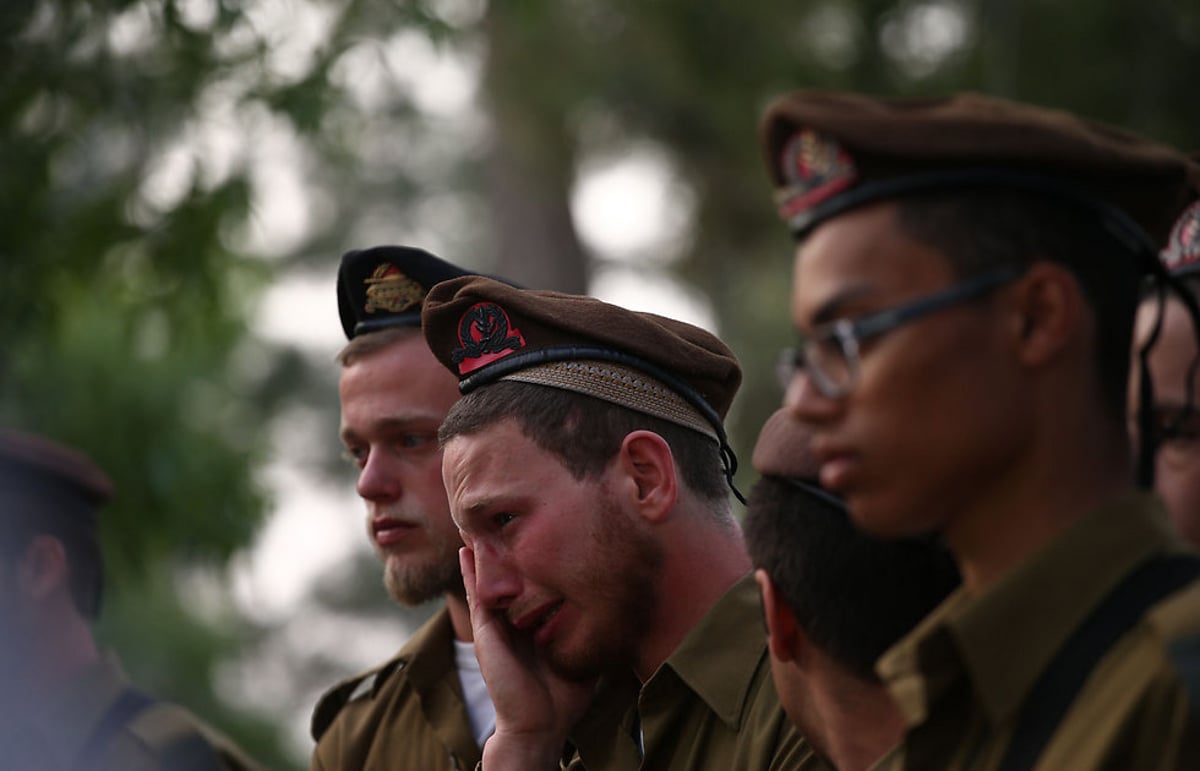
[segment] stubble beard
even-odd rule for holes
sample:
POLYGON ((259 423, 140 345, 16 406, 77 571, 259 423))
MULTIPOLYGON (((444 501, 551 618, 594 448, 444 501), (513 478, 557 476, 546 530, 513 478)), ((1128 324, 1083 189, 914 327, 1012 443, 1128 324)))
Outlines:
POLYGON ((663 559, 661 545, 648 533, 638 528, 610 500, 602 503, 601 526, 592 537, 597 556, 586 579, 591 589, 592 607, 604 607, 606 618, 584 648, 561 651, 550 650, 547 655, 547 663, 559 676, 576 681, 586 681, 610 672, 629 669, 636 662, 638 649, 652 623, 658 604, 656 586, 663 559))

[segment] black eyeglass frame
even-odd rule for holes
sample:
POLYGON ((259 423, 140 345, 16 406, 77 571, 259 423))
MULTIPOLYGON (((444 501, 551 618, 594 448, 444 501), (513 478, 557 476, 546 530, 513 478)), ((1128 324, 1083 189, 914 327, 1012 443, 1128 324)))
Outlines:
POLYGON ((811 335, 798 346, 784 350, 780 362, 781 385, 786 389, 795 373, 803 368, 823 395, 832 399, 843 399, 859 380, 860 344, 864 341, 881 336, 909 322, 942 309, 973 299, 1017 278, 1023 272, 1012 265, 984 273, 912 301, 857 318, 839 319, 817 326, 811 335), (846 365, 845 383, 838 383, 816 363, 810 352, 830 341, 835 341, 846 365))

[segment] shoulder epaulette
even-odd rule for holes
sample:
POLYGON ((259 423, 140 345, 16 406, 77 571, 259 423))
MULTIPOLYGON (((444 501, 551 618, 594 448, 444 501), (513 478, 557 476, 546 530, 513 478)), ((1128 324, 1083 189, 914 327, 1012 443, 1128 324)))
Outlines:
POLYGON ((310 732, 314 741, 319 741, 346 704, 367 697, 373 697, 378 690, 391 675, 405 666, 408 660, 400 656, 380 666, 340 682, 324 693, 315 706, 310 723, 310 732))

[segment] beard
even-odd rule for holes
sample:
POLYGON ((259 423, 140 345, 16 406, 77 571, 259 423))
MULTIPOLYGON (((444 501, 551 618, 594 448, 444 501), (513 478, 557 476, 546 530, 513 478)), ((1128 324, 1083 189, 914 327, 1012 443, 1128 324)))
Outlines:
POLYGON ((600 504, 599 527, 591 534, 595 558, 578 577, 578 586, 588 594, 592 617, 598 620, 584 647, 564 650, 549 649, 546 659, 551 669, 564 678, 577 681, 589 680, 606 673, 631 667, 636 660, 638 649, 652 623, 657 607, 656 583, 663 559, 661 545, 637 522, 621 511, 610 498, 600 504))
MULTIPOLYGON (((383 583, 389 595, 397 602, 406 606, 416 606, 433 600, 449 592, 465 597, 458 555, 459 548, 463 545, 455 530, 449 533, 429 527, 428 518, 421 516, 422 529, 428 540, 421 553, 394 553, 386 548, 376 547, 384 564, 383 583)), ((397 513, 396 517, 407 521, 413 521, 419 518, 397 513)))
POLYGON ((461 571, 458 561, 458 547, 454 547, 447 555, 441 552, 429 559, 415 564, 399 556, 385 555, 383 582, 388 594, 397 602, 406 606, 416 606, 432 600, 447 593, 465 596, 462 581, 461 571))

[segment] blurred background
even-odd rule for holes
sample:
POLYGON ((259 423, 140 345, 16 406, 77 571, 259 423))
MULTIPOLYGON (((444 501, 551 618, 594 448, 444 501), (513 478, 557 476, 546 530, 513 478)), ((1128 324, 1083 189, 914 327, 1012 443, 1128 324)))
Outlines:
POLYGON ((803 86, 913 95, 972 89, 1070 109, 1194 150, 1200 148, 1200 3, 1195 0, 810 0, 371 0, 3 0, 0 23, 0 422, 48 434, 87 450, 113 475, 120 494, 102 517, 110 585, 100 633, 144 687, 182 702, 224 729, 274 769, 306 767, 308 713, 322 689, 391 655, 432 609, 400 610, 385 598, 348 466, 339 457, 335 354, 342 341, 333 292, 337 261, 347 249, 389 243, 420 245, 454 262, 540 287, 592 293, 614 302, 684 318, 718 332, 740 355, 748 377, 731 416, 731 435, 745 466, 759 425, 781 397, 772 374, 776 351, 790 341, 786 310, 792 245, 775 216, 756 136, 757 120, 770 97, 803 86))

